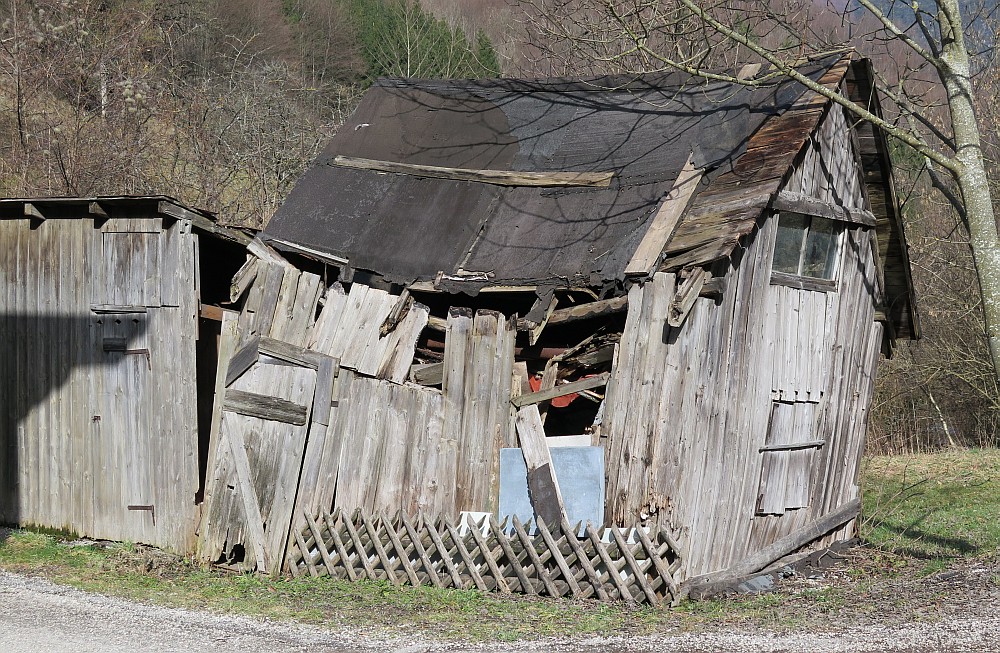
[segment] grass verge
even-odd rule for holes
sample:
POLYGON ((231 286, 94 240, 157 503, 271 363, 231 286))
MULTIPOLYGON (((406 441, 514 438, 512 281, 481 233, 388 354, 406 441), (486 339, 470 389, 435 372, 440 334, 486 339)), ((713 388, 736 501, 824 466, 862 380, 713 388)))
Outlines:
POLYGON ((914 594, 913 579, 936 574, 954 565, 996 556, 1000 545, 1000 450, 974 451, 870 459, 863 470, 864 510, 861 536, 868 546, 858 549, 851 566, 838 572, 842 582, 792 584, 779 593, 687 603, 674 610, 579 601, 541 599, 429 588, 393 588, 385 583, 339 581, 328 579, 272 579, 210 570, 147 547, 75 545, 59 535, 25 530, 0 532, 0 569, 49 579, 84 590, 163 605, 302 622, 382 636, 400 635, 449 640, 500 641, 586 635, 635 635, 744 625, 776 629, 829 627, 831 615, 884 609, 899 592, 898 578, 906 579, 908 596, 914 594))
POLYGON ((907 558, 926 561, 930 566, 940 566, 949 559, 995 554, 1000 548, 1000 449, 974 449, 938 453, 870 458, 866 462, 862 478, 864 513, 861 529, 864 540, 880 550, 907 558))

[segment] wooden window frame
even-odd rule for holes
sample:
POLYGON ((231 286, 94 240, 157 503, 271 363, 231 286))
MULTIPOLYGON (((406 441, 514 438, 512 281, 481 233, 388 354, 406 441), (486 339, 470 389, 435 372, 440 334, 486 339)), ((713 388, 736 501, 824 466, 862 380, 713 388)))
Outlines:
POLYGON ((835 245, 836 249, 834 269, 830 279, 777 271, 773 270, 774 258, 774 252, 772 252, 771 261, 770 284, 820 292, 837 292, 839 288, 839 281, 843 260, 844 240, 847 229, 844 221, 833 218, 800 211, 775 211, 773 218, 780 221, 782 213, 790 215, 801 215, 809 220, 803 232, 798 259, 798 269, 801 273, 810 230, 815 219, 831 221, 837 228, 835 245))

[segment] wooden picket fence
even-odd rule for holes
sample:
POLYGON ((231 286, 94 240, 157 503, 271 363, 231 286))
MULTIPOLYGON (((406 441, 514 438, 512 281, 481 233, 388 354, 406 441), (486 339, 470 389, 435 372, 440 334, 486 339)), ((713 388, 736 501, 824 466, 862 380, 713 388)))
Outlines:
POLYGON ((393 517, 356 511, 348 518, 340 509, 332 514, 305 515, 306 526, 294 530, 286 559, 286 568, 294 577, 328 575, 339 579, 388 581, 396 586, 408 584, 542 595, 657 604, 666 599, 675 605, 681 597, 673 576, 682 564, 679 549, 670 534, 663 530, 581 527, 572 528, 564 519, 559 529, 550 529, 539 519, 535 529, 515 518, 500 524, 492 515, 464 530, 445 517, 430 519, 422 515, 412 518, 400 512, 393 517))

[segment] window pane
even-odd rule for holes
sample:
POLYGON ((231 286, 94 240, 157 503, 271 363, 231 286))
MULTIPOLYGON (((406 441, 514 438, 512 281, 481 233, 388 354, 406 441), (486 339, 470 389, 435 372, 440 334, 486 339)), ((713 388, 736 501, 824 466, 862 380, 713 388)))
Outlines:
POLYGON ((837 256, 838 230, 832 220, 813 217, 807 239, 801 275, 811 277, 830 279, 834 277, 837 256))
POLYGON ((799 263, 803 236, 809 219, 801 214, 789 213, 781 213, 779 219, 772 270, 779 272, 794 274, 799 274, 799 263))

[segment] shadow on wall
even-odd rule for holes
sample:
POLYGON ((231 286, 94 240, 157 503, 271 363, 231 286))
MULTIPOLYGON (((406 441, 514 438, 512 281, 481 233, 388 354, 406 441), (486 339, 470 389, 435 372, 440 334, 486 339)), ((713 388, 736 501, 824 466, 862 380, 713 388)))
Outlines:
MULTIPOLYGON (((37 502, 60 500, 45 486, 49 479, 66 484, 65 474, 82 466, 83 447, 100 446, 89 438, 92 431, 92 420, 108 407, 128 401, 131 388, 142 376, 140 370, 148 365, 148 350, 144 344, 147 327, 147 315, 143 313, 113 314, 57 315, 0 313, 0 489, 0 523, 17 524, 21 523, 23 498, 30 496, 37 502), (35 468, 19 470, 24 463, 35 468)), ((69 492, 81 491, 70 480, 69 492)))

